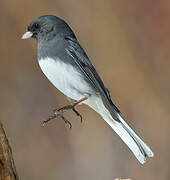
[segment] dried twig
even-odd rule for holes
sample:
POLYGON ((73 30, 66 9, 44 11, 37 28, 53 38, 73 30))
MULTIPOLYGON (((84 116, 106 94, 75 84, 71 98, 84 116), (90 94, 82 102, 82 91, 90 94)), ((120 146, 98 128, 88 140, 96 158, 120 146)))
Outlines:
POLYGON ((114 180, 132 180, 128 178, 128 179, 117 178, 114 180))
POLYGON ((2 124, 0 121, 0 180, 19 180, 16 170, 12 154, 12 151, 7 138, 2 124))

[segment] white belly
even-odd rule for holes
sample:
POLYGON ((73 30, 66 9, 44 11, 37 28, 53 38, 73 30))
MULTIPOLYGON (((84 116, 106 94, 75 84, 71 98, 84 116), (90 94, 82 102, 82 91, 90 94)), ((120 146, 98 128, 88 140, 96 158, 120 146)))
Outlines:
POLYGON ((78 100, 86 96, 92 92, 92 90, 85 80, 83 79, 81 74, 79 72, 78 73, 74 67, 59 60, 54 60, 48 57, 47 58, 39 60, 39 64, 43 72, 53 85, 58 89, 64 94, 68 97, 69 97, 75 100, 78 100))

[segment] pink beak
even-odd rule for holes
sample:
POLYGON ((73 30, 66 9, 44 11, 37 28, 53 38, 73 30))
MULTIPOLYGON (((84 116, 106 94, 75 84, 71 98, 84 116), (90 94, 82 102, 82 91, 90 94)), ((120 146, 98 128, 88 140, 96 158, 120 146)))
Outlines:
POLYGON ((27 39, 32 37, 33 33, 29 31, 25 32, 27 33, 24 33, 21 39, 27 39))

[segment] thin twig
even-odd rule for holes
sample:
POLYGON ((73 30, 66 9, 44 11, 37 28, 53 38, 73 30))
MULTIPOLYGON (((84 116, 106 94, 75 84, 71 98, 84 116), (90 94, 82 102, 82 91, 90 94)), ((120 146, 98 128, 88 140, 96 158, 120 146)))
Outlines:
POLYGON ((114 180, 132 180, 128 178, 128 179, 117 178, 114 180))

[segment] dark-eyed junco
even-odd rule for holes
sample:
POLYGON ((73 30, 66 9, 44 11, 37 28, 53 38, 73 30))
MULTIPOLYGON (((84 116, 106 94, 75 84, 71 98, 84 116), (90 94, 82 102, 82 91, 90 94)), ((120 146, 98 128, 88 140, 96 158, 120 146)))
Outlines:
MULTIPOLYGON (((55 16, 51 15, 47 15, 39 17, 35 20, 28 26, 28 30, 22 37, 22 39, 35 38, 38 42, 38 61, 41 68, 43 72, 53 85, 68 97, 76 101, 71 105, 66 106, 57 110, 58 111, 66 109, 72 109, 77 115, 81 116, 75 109, 75 105, 82 103, 86 104, 99 113, 102 117, 120 137, 127 145, 134 154, 139 161, 142 165, 146 160, 147 157, 151 157, 154 155, 149 147, 133 130, 125 121, 122 117, 119 110, 113 103, 110 96, 109 92, 104 85, 100 77, 96 71, 82 47, 81 47, 72 30, 65 21, 55 16)), ((65 122, 67 122, 65 118, 61 116, 65 122)))

